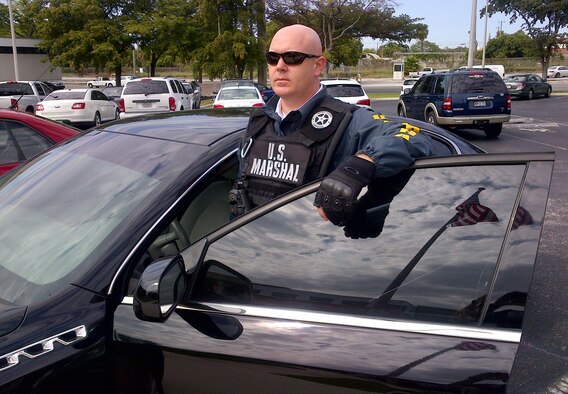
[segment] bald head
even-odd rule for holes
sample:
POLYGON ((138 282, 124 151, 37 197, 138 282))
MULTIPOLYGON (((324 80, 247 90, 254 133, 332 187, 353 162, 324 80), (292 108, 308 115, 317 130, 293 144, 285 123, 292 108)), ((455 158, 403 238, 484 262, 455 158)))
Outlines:
POLYGON ((304 25, 297 24, 295 25, 287 26, 279 30, 273 37, 269 50, 281 53, 288 51, 295 51, 322 56, 322 48, 319 36, 314 30, 304 25))

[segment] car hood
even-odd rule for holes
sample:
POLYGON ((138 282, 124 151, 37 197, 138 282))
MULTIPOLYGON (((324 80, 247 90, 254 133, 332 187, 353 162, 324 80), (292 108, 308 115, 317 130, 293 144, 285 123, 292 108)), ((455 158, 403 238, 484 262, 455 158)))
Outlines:
POLYGON ((0 337, 5 335, 13 331, 19 327, 25 316, 27 310, 27 306, 18 306, 11 303, 6 302, 0 299, 0 337))

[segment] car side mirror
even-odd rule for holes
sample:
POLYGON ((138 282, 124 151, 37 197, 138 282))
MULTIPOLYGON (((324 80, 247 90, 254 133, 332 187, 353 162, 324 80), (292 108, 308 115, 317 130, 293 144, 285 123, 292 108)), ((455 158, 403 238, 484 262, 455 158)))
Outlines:
POLYGON ((155 322, 163 322, 167 320, 183 297, 187 288, 188 280, 185 271, 185 266, 182 258, 179 255, 174 257, 168 257, 156 260, 145 269, 134 292, 133 307, 135 316, 141 320, 155 322))

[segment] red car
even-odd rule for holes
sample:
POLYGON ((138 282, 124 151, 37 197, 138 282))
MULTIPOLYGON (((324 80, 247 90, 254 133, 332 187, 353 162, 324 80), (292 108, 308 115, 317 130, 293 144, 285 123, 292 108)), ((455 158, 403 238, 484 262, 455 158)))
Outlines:
POLYGON ((22 162, 57 143, 80 133, 80 130, 74 128, 63 124, 39 117, 29 113, 7 110, 0 110, 0 176, 18 165, 22 162))

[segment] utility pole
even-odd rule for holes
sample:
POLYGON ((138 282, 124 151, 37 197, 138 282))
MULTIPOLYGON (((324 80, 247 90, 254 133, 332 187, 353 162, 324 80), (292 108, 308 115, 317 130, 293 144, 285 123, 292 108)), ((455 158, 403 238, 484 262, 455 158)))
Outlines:
POLYGON ((15 76, 15 80, 18 81, 19 79, 19 71, 17 57, 17 49, 15 37, 15 31, 13 17, 11 0, 8 0, 9 18, 10 22, 11 34, 12 45, 13 55, 14 68, 15 76))
POLYGON ((476 22, 477 4, 477 0, 472 0, 472 6, 470 26, 469 48, 468 57, 468 62, 467 67, 472 69, 473 65, 473 61, 475 56, 476 50, 476 22))
POLYGON ((482 67, 485 67, 485 59, 487 40, 487 24, 488 16, 487 12, 488 8, 488 0, 486 0, 485 11, 484 17, 485 17, 484 39, 484 40, 482 56, 482 67))

